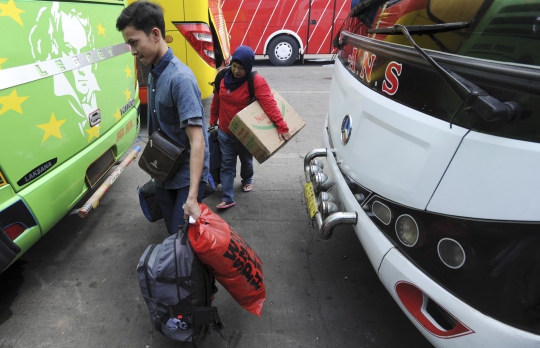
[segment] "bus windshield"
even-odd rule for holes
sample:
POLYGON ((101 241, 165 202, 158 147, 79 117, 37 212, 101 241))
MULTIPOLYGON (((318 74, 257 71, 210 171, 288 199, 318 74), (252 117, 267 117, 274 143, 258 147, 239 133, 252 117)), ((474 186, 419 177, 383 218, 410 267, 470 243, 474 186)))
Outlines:
POLYGON ((425 32, 421 31, 411 32, 416 43, 422 48, 471 57, 501 62, 540 66, 540 0, 418 0, 408 0, 378 1, 361 0, 356 7, 357 11, 352 11, 351 16, 341 29, 379 40, 404 45, 411 45, 399 30, 392 33, 381 29, 391 28, 396 24, 407 26, 429 26, 450 23, 467 23, 464 27, 453 30, 425 32))

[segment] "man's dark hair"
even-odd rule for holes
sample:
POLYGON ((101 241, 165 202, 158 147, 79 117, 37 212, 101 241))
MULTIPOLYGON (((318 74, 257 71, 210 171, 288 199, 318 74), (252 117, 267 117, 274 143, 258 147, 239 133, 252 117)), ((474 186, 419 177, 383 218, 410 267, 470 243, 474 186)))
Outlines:
POLYGON ((117 20, 116 25, 117 30, 120 31, 124 30, 128 26, 132 26, 137 30, 144 31, 146 35, 149 35, 154 27, 157 27, 161 32, 162 39, 165 39, 165 25, 162 7, 158 4, 143 0, 134 2, 123 10, 117 20))

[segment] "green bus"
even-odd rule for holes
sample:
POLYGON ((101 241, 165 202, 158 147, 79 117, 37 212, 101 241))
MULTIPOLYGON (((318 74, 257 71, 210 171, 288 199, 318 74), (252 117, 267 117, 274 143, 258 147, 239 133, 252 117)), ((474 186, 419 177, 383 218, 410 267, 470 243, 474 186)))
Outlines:
POLYGON ((132 145, 139 128, 139 101, 135 59, 115 26, 117 17, 126 5, 124 1, 90 0, 69 2, 0 0, 0 108, 0 272, 25 252, 77 205, 84 196, 95 187, 132 145))

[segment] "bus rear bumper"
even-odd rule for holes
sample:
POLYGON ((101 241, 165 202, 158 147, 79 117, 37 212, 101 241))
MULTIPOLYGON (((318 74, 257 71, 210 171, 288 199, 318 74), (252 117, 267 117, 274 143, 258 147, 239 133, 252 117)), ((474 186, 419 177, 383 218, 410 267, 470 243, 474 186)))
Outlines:
MULTIPOLYGON (((378 273, 382 283, 406 315, 422 334, 436 347, 524 347, 540 346, 540 336, 509 326, 483 314, 449 293, 414 265, 396 249, 392 248, 385 256, 380 266, 378 273)), ((364 249, 370 246, 364 245, 364 249)))

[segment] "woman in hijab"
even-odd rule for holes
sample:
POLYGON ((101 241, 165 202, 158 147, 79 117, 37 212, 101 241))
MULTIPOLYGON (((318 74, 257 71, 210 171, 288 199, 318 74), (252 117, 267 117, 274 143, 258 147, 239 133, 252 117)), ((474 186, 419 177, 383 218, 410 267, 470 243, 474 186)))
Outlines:
MULTIPOLYGON (((215 125, 219 123, 218 140, 222 156, 221 163, 220 177, 222 186, 222 201, 217 205, 217 209, 226 209, 235 206, 234 193, 234 180, 236 173, 237 156, 240 160, 241 164, 240 174, 243 192, 250 192, 253 188, 253 156, 245 147, 232 133, 229 129, 229 124, 235 115, 250 104, 251 100, 248 85, 248 79, 251 73, 255 58, 253 50, 247 46, 239 46, 232 56, 230 66, 215 92, 211 106, 210 119, 210 125, 215 125)), ((268 117, 275 123, 280 140, 288 141, 290 137, 289 130, 285 122, 266 81, 262 76, 254 74, 254 91, 255 97, 268 117)))

